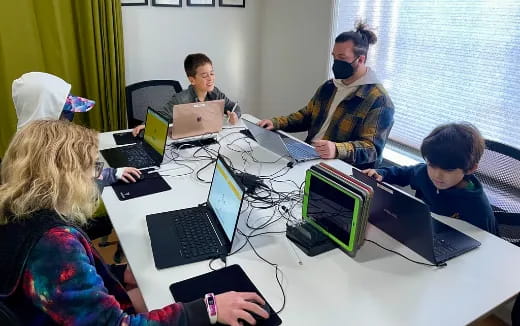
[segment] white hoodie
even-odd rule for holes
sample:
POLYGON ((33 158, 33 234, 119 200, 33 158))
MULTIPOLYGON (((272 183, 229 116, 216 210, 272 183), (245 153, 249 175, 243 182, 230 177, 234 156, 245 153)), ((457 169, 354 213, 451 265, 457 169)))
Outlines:
POLYGON ((29 123, 36 120, 55 120, 59 119, 71 88, 71 85, 60 78, 47 73, 37 72, 28 72, 12 82, 12 95, 18 119, 17 131, 29 123))

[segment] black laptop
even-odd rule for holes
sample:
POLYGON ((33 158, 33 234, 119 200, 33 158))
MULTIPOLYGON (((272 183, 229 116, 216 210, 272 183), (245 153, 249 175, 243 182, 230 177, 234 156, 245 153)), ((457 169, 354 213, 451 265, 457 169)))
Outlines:
POLYGON ((143 140, 131 145, 101 150, 102 155, 110 166, 115 168, 131 166, 139 169, 154 166, 160 166, 162 162, 164 154, 168 131, 168 120, 149 107, 146 116, 146 125, 143 140))
POLYGON ((276 154, 293 160, 296 162, 302 162, 310 160, 319 159, 320 157, 315 148, 307 144, 286 136, 281 133, 263 128, 254 123, 244 119, 242 119, 244 123, 258 144, 276 154))
POLYGON ((240 213, 244 195, 244 190, 226 163, 219 155, 216 162, 212 181, 207 202, 196 207, 149 215, 146 218, 155 264, 158 269, 181 265, 205 260, 211 258, 225 257, 230 252, 240 213))
MULTIPOLYGON (((175 283, 170 285, 170 290, 176 302, 190 302, 204 297, 205 293, 213 293, 216 295, 230 291, 245 292, 253 292, 258 293, 265 301, 265 299, 255 286, 241 267, 235 264, 227 267, 175 283)), ((258 318, 256 326, 276 326, 282 323, 281 319, 267 302, 269 317, 268 319, 258 318)))
POLYGON ((357 179, 374 188, 374 196, 371 204, 369 220, 372 224, 434 264, 440 264, 480 246, 480 242, 432 217, 428 205, 416 198, 386 183, 380 183, 353 167, 353 176, 357 179))

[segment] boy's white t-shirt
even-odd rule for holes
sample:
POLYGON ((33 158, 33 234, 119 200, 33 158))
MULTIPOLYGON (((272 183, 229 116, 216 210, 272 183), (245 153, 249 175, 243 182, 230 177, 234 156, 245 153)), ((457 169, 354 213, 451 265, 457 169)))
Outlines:
POLYGON ((333 100, 329 109, 327 117, 317 134, 314 136, 313 141, 321 140, 329 127, 331 121, 335 111, 339 104, 347 97, 357 90, 358 86, 369 84, 375 84, 379 83, 376 74, 371 69, 367 67, 367 72, 359 79, 355 81, 349 85, 344 84, 341 79, 333 79, 333 82, 337 89, 335 96, 333 100))

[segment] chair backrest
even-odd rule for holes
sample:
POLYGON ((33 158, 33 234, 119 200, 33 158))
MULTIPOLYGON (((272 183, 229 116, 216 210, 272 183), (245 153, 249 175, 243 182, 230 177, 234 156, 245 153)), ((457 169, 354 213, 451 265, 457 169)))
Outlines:
POLYGON ((182 88, 179 82, 175 80, 149 80, 126 86, 126 99, 127 105, 128 127, 131 128, 141 123, 145 120, 147 109, 149 106, 156 109, 160 108, 170 100, 173 94, 182 91, 182 88))
POLYGON ((480 161, 479 166, 475 174, 483 184, 484 190, 492 206, 499 228, 499 235, 505 239, 518 244, 520 244, 520 150, 513 147, 489 140, 486 140, 486 148, 480 161))

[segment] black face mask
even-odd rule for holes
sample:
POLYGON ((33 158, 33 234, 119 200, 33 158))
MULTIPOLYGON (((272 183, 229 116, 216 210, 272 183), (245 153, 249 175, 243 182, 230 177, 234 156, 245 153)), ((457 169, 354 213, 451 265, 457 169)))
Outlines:
POLYGON ((352 64, 360 57, 356 57, 351 63, 344 61, 335 59, 332 68, 334 75, 335 79, 347 79, 353 75, 354 73, 354 68, 352 64))

